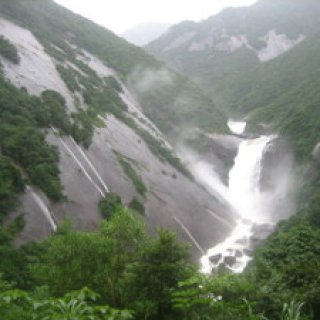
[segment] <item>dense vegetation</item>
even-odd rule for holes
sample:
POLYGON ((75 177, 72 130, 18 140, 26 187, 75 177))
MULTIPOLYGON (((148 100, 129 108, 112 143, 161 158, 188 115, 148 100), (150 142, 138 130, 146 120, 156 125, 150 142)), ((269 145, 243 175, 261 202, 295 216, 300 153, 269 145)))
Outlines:
POLYGON ((319 238, 319 231, 307 224, 300 231, 300 237, 295 238, 295 232, 287 230, 276 234, 269 240, 269 246, 260 250, 256 253, 256 262, 242 275, 221 274, 215 277, 200 275, 188 261, 187 248, 177 243, 172 233, 160 229, 157 238, 151 238, 146 232, 143 224, 138 217, 120 204, 117 198, 115 207, 109 206, 108 218, 95 233, 74 231, 68 221, 50 238, 39 244, 29 244, 17 250, 12 245, 12 241, 19 228, 18 223, 6 229, 2 227, 0 231, 1 242, 0 247, 1 256, 0 269, 2 276, 0 283, 0 310, 2 319, 119 319, 160 319, 203 320, 207 319, 230 320, 260 320, 268 318, 274 320, 309 319, 319 319, 319 287, 318 262, 319 248, 316 243, 319 238), (295 268, 296 264, 302 268, 295 268), (299 301, 305 301, 304 305, 299 301))
MULTIPOLYGON (((2 153, 1 160, 4 155, 7 158, 2 160, 7 162, 9 166, 1 165, 1 176, 5 175, 8 181, 2 181, 3 187, 3 199, 5 199, 5 193, 9 193, 13 195, 22 190, 20 179, 18 178, 19 170, 15 169, 15 174, 14 181, 10 183, 9 175, 6 172, 10 166, 16 167, 20 166, 26 179, 30 179, 30 182, 42 189, 48 196, 54 200, 61 200, 63 197, 63 191, 59 180, 58 155, 56 149, 46 143, 44 134, 42 129, 52 125, 56 125, 64 127, 64 121, 59 121, 65 117, 65 109, 57 108, 56 102, 48 103, 50 93, 44 93, 43 99, 31 96, 23 89, 19 90, 9 83, 5 81, 2 75, 0 75, 0 144, 2 153)), ((8 211, 13 206, 8 204, 8 209, 3 208, 4 212, 8 211)))
POLYGON ((9 60, 14 63, 17 64, 20 62, 20 58, 18 52, 16 48, 9 40, 2 36, 0 36, 0 55, 1 55, 9 60))
POLYGON ((0 156, 0 223, 1 223, 5 215, 15 209, 18 203, 18 194, 24 190, 24 182, 22 178, 21 174, 18 168, 14 166, 8 158, 0 156))
POLYGON ((320 46, 318 35, 307 40, 301 45, 285 55, 266 65, 261 67, 259 73, 254 75, 255 84, 242 98, 239 102, 237 112, 245 113, 249 113, 251 127, 259 130, 259 123, 267 124, 271 126, 270 130, 274 130, 279 132, 287 137, 293 147, 300 162, 304 162, 310 159, 312 151, 319 138, 318 134, 320 126, 320 97, 318 88, 320 71, 318 67, 319 63, 319 58, 318 54, 320 46))
POLYGON ((107 219, 111 218, 114 212, 118 212, 116 211, 120 208, 118 207, 122 207, 122 203, 121 199, 118 195, 113 193, 108 193, 99 203, 99 208, 103 218, 107 219))

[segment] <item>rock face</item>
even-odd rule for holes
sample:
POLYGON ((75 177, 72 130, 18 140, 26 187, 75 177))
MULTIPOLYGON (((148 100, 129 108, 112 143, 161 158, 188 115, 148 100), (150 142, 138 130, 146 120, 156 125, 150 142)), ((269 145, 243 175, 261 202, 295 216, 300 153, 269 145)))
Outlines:
POLYGON ((261 62, 266 62, 274 59, 293 48, 295 46, 305 40, 306 36, 301 34, 295 39, 289 39, 286 34, 277 34, 276 30, 272 29, 265 35, 259 39, 266 43, 266 46, 256 52, 258 57, 261 62))
POLYGON ((320 162, 320 141, 315 147, 313 151, 313 157, 315 162, 319 164, 320 162))
POLYGON ((229 172, 232 167, 234 163, 234 160, 237 154, 239 145, 243 140, 243 138, 234 135, 218 134, 216 135, 210 134, 200 130, 193 133, 193 137, 191 138, 194 142, 194 144, 201 144, 202 148, 198 150, 201 156, 201 160, 203 160, 212 166, 212 170, 218 175, 221 181, 227 186, 229 178, 229 172))
MULTIPOLYGON (((260 62, 266 62, 274 59, 288 51, 301 42, 307 37, 301 33, 296 39, 289 39, 286 34, 279 34, 273 29, 263 36, 258 39, 265 43, 263 47, 258 49, 254 48, 250 43, 246 35, 242 34, 238 35, 230 35, 222 33, 221 35, 213 34, 202 39, 192 42, 187 50, 191 52, 196 51, 214 50, 224 52, 229 54, 234 52, 243 48, 247 49, 255 53, 260 62)), ((186 33, 186 34, 175 40, 163 50, 167 51, 175 49, 184 44, 189 40, 196 36, 196 33, 186 33)))
POLYGON ((2 35, 9 39, 18 49, 20 58, 20 64, 15 64, 5 59, 1 58, 1 63, 3 66, 6 77, 14 84, 18 87, 25 87, 30 94, 39 95, 44 91, 49 89, 57 91, 65 98, 69 109, 74 110, 73 98, 67 87, 60 77, 55 67, 55 65, 52 59, 45 51, 43 47, 40 43, 30 31, 19 26, 5 19, 0 19, 0 35, 2 35))
POLYGON ((232 135, 217 135, 212 137, 209 137, 212 148, 212 152, 216 159, 217 167, 223 182, 228 186, 229 174, 230 170, 234 163, 234 158, 236 157, 240 143, 241 143, 242 139, 232 135))
POLYGON ((272 217, 273 221, 277 221, 288 218, 294 210, 295 206, 294 193, 297 187, 297 180, 294 174, 294 159, 293 154, 286 141, 282 138, 275 137, 275 138, 268 146, 264 155, 262 165, 262 170, 260 178, 260 187, 267 197, 270 190, 273 194, 272 199, 273 211, 276 215, 272 217))
MULTIPOLYGON (((21 198, 22 206, 19 211, 12 214, 9 219, 13 219, 19 213, 25 213, 26 226, 17 242, 22 243, 29 240, 38 240, 51 234, 64 218, 70 218, 78 229, 91 230, 98 226, 101 218, 98 208, 99 201, 110 191, 119 194, 126 205, 136 196, 144 205, 146 210, 145 219, 148 227, 152 233, 158 228, 166 228, 176 231, 180 239, 192 243, 194 256, 199 257, 213 244, 222 240, 232 227, 233 219, 228 209, 200 186, 168 163, 162 160, 152 152, 145 141, 133 130, 110 114, 100 116, 101 124, 95 130, 91 145, 86 151, 69 136, 60 136, 54 128, 47 129, 47 142, 57 147, 60 155, 60 177, 67 200, 62 203, 52 203, 38 190, 31 187, 21 198), (141 177, 148 190, 144 197, 137 192, 132 182, 126 175, 118 161, 117 154, 121 154, 141 177), (227 227, 223 221, 231 221, 227 227), (215 216, 209 213, 215 211, 215 216)), ((21 60, 20 65, 14 66, 1 57, 6 77, 18 87, 26 87, 31 94, 39 95, 46 89, 56 90, 65 97, 69 111, 76 110, 76 104, 83 103, 83 99, 79 99, 79 93, 70 93, 55 67, 56 61, 45 53, 37 39, 28 31, 8 21, 0 19, 0 33, 4 35, 17 46, 21 60)), ((127 114, 138 127, 149 132, 158 142, 169 150, 171 147, 157 127, 141 112, 142 108, 134 100, 130 92, 119 79, 118 74, 90 53, 84 51, 81 59, 102 78, 111 74, 119 80, 122 90, 119 96, 128 108, 127 114)), ((79 105, 85 109, 86 105, 79 105)))

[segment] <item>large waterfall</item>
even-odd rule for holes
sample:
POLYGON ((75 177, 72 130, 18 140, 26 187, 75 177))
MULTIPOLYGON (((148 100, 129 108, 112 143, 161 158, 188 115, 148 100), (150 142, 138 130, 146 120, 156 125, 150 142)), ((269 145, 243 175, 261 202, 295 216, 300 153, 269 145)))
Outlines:
POLYGON ((240 144, 238 154, 234 161, 234 165, 229 174, 229 184, 228 193, 229 199, 242 218, 255 222, 262 222, 261 219, 268 219, 268 215, 267 211, 268 207, 264 205, 264 196, 260 191, 260 183, 262 168, 261 164, 263 159, 263 155, 269 143, 274 137, 272 136, 263 136, 253 140, 246 140, 240 144))
MULTIPOLYGON (((201 259, 202 269, 203 273, 209 273, 222 266, 234 272, 242 272, 250 259, 252 252, 252 237, 257 230, 268 233, 272 228, 270 215, 268 211, 271 207, 267 202, 271 199, 262 192, 260 187, 262 167, 262 162, 264 154, 274 137, 275 136, 262 136, 255 139, 245 140, 240 144, 237 155, 234 161, 234 165, 229 172, 229 182, 226 194, 227 199, 235 209, 238 216, 237 224, 230 236, 221 243, 210 249, 201 259)), ((237 125, 233 124, 232 130, 235 126, 236 134, 241 134, 245 127, 243 124, 237 125)))

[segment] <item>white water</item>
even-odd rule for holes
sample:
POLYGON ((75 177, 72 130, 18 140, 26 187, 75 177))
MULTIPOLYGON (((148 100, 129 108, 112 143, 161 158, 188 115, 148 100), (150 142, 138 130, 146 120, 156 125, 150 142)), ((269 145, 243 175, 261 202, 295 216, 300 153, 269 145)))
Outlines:
POLYGON ((84 159, 87 163, 99 181, 103 187, 106 193, 108 193, 110 192, 109 189, 102 178, 98 171, 89 159, 85 153, 81 148, 75 141, 71 136, 71 140, 84 159))
POLYGON ((243 134, 246 128, 247 123, 245 122, 241 122, 237 121, 229 120, 227 124, 231 132, 235 134, 243 134))
POLYGON ((51 227, 54 232, 57 230, 57 226, 54 220, 53 215, 50 211, 47 206, 37 193, 29 186, 27 186, 27 190, 28 190, 43 214, 49 223, 51 227))
POLYGON ((175 216, 174 219, 180 226, 185 232, 194 244, 199 250, 202 253, 200 254, 204 254, 205 252, 198 242, 197 241, 193 236, 189 230, 183 223, 182 221, 175 216))
MULTIPOLYGON (((210 273, 215 269, 224 264, 229 269, 234 272, 242 272, 246 265, 251 259, 247 254, 250 247, 250 239, 254 233, 253 227, 257 225, 268 224, 270 227, 270 215, 268 211, 271 206, 267 203, 270 198, 266 198, 260 190, 260 181, 262 168, 261 164, 269 143, 274 139, 274 136, 263 136, 256 139, 243 141, 239 146, 238 153, 235 159, 233 168, 229 171, 229 184, 226 197, 235 209, 239 216, 236 226, 229 237, 223 242, 211 249, 201 258, 202 272, 206 273, 210 273), (227 260, 231 261, 228 265, 227 260)), ((242 133, 246 125, 233 126, 233 130, 242 133)))
POLYGON ((60 140, 62 144, 66 150, 74 160, 84 174, 87 178, 100 194, 103 198, 105 195, 105 194, 101 189, 94 181, 82 164, 81 162, 72 151, 63 139, 63 138, 60 137, 60 140))
POLYGON ((263 195, 260 191, 261 161, 262 163, 264 152, 268 144, 274 137, 272 136, 263 136, 253 140, 247 140, 242 142, 239 147, 238 153, 235 159, 233 168, 229 171, 229 184, 228 193, 229 199, 242 218, 255 222, 268 222, 268 217, 267 206, 264 205, 264 199, 263 195))

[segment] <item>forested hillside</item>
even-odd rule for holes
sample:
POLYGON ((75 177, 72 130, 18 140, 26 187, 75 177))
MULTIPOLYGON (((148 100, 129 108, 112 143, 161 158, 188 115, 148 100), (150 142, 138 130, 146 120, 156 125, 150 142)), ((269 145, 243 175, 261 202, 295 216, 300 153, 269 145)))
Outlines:
POLYGON ((167 33, 147 46, 147 50, 177 70, 185 74, 205 88, 218 105, 225 110, 229 110, 230 105, 240 97, 255 84, 255 74, 259 73, 261 64, 264 64, 275 59, 319 32, 319 17, 320 5, 315 1, 299 1, 261 0, 252 6, 243 8, 229 8, 216 15, 198 23, 192 22, 183 22, 170 28, 167 33))
POLYGON ((205 96, 201 90, 190 81, 166 69, 164 65, 138 48, 128 43, 111 32, 81 17, 71 13, 49 0, 42 1, 38 0, 16 0, 12 1, 0 1, 1 15, 9 18, 32 31, 41 42, 49 54, 61 61, 65 59, 74 60, 73 44, 88 51, 98 57, 109 66, 118 72, 126 81, 130 82, 135 90, 137 97, 145 109, 145 113, 165 132, 175 134, 179 133, 179 127, 191 118, 194 125, 204 126, 212 130, 225 130, 224 117, 215 107, 211 100, 205 96), (62 54, 60 49, 64 50, 62 54))
POLYGON ((231 8, 200 23, 186 22, 172 27, 167 34, 150 44, 147 49, 167 62, 173 67, 189 76, 208 90, 219 108, 232 117, 246 118, 252 125, 263 124, 259 128, 271 126, 268 129, 285 134, 294 147, 299 160, 310 159, 313 148, 317 144, 320 116, 318 106, 320 102, 317 91, 319 70, 318 53, 320 48, 319 37, 319 4, 314 1, 261 1, 247 8, 231 8), (303 36, 298 43, 290 42, 299 37, 303 36), (178 39, 182 39, 185 34, 186 40, 179 43, 178 39), (271 36, 271 31, 276 33, 271 36), (196 48, 196 43, 201 44, 196 48))

